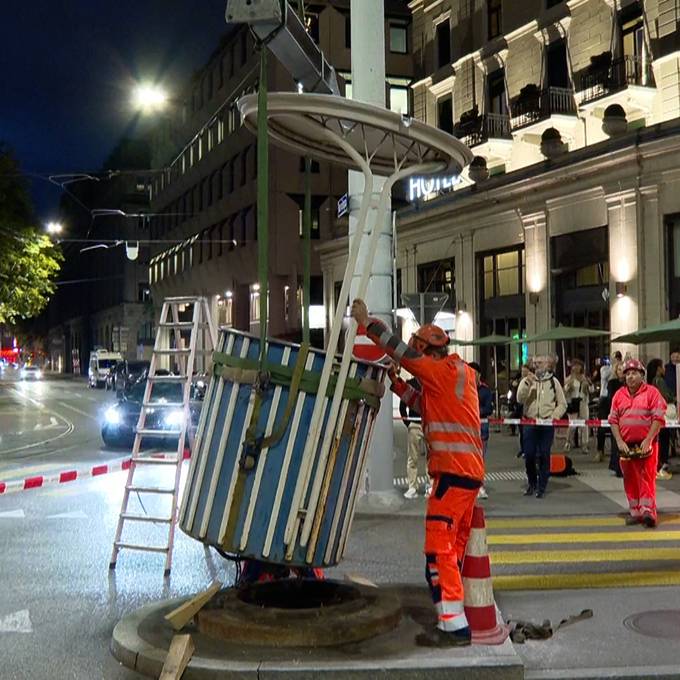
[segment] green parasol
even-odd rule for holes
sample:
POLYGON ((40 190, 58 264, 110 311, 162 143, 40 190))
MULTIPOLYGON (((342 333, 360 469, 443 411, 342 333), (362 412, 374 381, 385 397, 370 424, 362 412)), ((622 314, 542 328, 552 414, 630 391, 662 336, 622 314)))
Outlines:
POLYGON ((563 372, 566 379, 566 366, 565 341, 587 338, 609 336, 611 332, 607 331, 586 328, 558 325, 558 326, 538 334, 524 338, 513 340, 514 343, 561 342, 563 364, 563 372))

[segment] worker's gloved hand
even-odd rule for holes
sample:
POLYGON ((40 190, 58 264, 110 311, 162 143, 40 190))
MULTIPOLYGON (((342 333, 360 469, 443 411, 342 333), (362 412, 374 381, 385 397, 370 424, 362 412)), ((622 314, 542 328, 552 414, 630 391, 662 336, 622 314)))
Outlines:
POLYGON ((351 316, 356 320, 359 325, 367 326, 369 318, 367 306, 363 300, 358 298, 353 301, 351 309, 351 316))
POLYGON ((393 384, 399 380, 400 367, 399 364, 391 360, 387 369, 387 373, 388 377, 393 384))

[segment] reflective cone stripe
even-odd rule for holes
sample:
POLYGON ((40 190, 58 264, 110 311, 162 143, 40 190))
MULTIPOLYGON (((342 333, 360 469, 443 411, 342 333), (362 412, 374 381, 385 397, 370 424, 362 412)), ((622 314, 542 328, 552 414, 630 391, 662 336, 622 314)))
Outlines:
POLYGON ((471 529, 462 569, 462 576, 464 589, 465 611, 472 633, 473 642, 481 644, 502 644, 509 634, 509 629, 500 623, 494 597, 483 509, 475 505, 471 525, 471 529))

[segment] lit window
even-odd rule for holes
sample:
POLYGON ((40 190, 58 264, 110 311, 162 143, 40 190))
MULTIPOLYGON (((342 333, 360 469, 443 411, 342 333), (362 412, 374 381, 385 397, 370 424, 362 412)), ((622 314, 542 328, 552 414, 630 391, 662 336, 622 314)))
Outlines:
POLYGON ((250 297, 250 319, 251 323, 255 323, 259 322, 260 318, 260 314, 259 301, 260 295, 259 291, 251 290, 250 297))
POLYGON ((390 86, 389 94, 390 100, 390 110, 396 113, 405 114, 409 114, 409 92, 408 87, 401 87, 392 85, 394 86, 390 86))

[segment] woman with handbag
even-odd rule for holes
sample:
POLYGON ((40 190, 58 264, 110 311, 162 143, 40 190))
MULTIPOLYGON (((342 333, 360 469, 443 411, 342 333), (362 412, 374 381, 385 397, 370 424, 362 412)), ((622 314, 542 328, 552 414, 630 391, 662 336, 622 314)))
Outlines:
MULTIPOLYGON (((677 419, 676 400, 676 396, 669 388, 664 378, 665 374, 665 367, 662 360, 657 358, 650 361, 647 365, 647 382, 657 388, 668 405, 666 413, 666 418, 677 419)), ((672 478, 672 474, 669 470, 670 434, 670 430, 664 427, 659 434, 659 457, 657 467, 657 480, 665 481, 672 478)))

